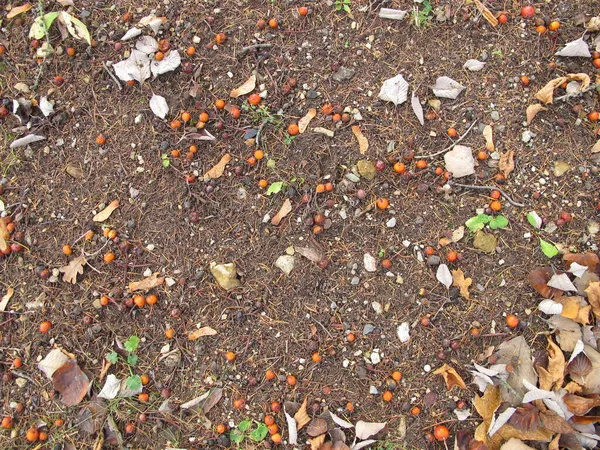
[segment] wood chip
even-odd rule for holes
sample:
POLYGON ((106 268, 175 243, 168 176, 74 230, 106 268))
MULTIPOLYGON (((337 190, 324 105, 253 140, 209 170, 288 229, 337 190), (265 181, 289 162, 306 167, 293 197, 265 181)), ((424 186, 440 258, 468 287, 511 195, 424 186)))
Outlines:
POLYGON ((310 122, 317 114, 317 113, 316 109, 312 108, 311 108, 305 116, 300 119, 298 123, 299 133, 304 133, 306 130, 310 122))
POLYGON ((497 26, 499 22, 498 21, 491 12, 486 6, 482 4, 480 0, 473 0, 476 6, 482 14, 487 21, 493 26, 497 26))

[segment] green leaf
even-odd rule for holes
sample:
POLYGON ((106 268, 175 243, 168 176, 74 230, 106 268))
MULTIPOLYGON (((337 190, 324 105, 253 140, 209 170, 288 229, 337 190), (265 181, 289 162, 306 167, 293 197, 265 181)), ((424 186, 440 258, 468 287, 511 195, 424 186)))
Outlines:
POLYGON ((350 6, 348 4, 344 4, 343 7, 344 11, 348 13, 352 12, 351 11, 350 6))
POLYGON ((540 244, 542 252, 549 258, 551 258, 555 256, 559 253, 558 250, 555 245, 540 238, 540 244))
POLYGON ((113 364, 117 364, 118 362, 118 354, 115 352, 111 352, 106 355, 106 360, 111 363, 113 364))
POLYGON ((382 259, 385 254, 385 248, 384 250, 383 248, 378 251, 378 257, 382 259))
POLYGON ((480 214, 471 218, 466 221, 465 224, 470 230, 472 232, 483 229, 485 225, 491 221, 492 217, 488 215, 484 214, 480 214))
POLYGON ((232 429, 230 433, 230 441, 239 444, 244 440, 245 436, 244 434, 237 429, 232 429))
POLYGON ((282 181, 278 181, 278 182, 271 183, 266 192, 266 195, 276 194, 280 192, 284 186, 286 184, 282 181))
POLYGON ((245 419, 247 420, 242 421, 237 427, 239 431, 244 432, 251 428, 252 422, 250 419, 245 419))
POLYGON ((507 218, 505 216, 499 215, 494 218, 490 221, 489 225, 491 229, 495 230, 499 228, 504 228, 508 226, 509 222, 507 218))
POLYGON ((136 351, 139 345, 140 341, 139 337, 135 336, 130 336, 130 337, 124 344, 125 349, 130 353, 132 353, 136 351))
POLYGON ((268 427, 263 423, 258 423, 258 425, 256 429, 251 432, 249 436, 253 441, 258 442, 263 441, 266 437, 268 433, 268 427))
POLYGON ((539 229, 541 228, 542 224, 542 220, 539 216, 536 211, 530 211, 526 216, 528 221, 534 228, 539 229))
POLYGON ((89 32, 86 26, 78 19, 72 16, 64 11, 61 12, 61 13, 67 28, 69 32, 74 38, 86 41, 91 47, 91 37, 89 32))
POLYGON ((127 363, 130 365, 135 366, 138 362, 138 356, 134 354, 130 354, 129 356, 128 354, 127 363))
POLYGON ((30 38, 39 39, 37 40, 44 38, 51 26, 58 16, 60 12, 51 12, 41 16, 36 17, 30 29, 29 36, 30 38))
POLYGON ((272 169, 276 167, 276 161, 273 159, 268 159, 267 164, 267 168, 271 168, 272 169))
POLYGON ((141 379, 140 376, 136 375, 132 375, 126 378, 126 385, 128 389, 135 391, 139 389, 142 385, 141 379))

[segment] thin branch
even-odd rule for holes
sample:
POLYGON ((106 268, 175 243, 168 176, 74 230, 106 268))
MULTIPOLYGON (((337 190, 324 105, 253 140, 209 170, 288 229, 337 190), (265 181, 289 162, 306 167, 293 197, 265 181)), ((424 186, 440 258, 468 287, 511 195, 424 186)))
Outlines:
POLYGON ((414 157, 424 159, 432 158, 439 155, 444 153, 450 150, 464 139, 475 125, 476 125, 477 121, 477 119, 476 119, 462 136, 458 137, 460 138, 451 144, 451 145, 444 149, 440 151, 433 154, 427 155, 417 155, 414 157))
POLYGON ((504 197, 505 197, 508 202, 514 206, 519 207, 525 207, 525 205, 517 202, 512 199, 506 192, 499 188, 494 186, 484 186, 470 185, 460 184, 455 182, 451 180, 447 183, 451 186, 454 186, 471 189, 480 190, 497 190, 504 197))
POLYGON ((110 70, 106 64, 107 63, 103 62, 102 65, 105 70, 108 74, 109 76, 112 80, 117 86, 119 90, 122 90, 122 87, 119 81, 115 76, 110 70))
POLYGON ((238 56, 238 58, 241 58, 245 56, 252 50, 257 49, 268 48, 272 48, 274 44, 266 43, 258 43, 260 44, 255 44, 244 47, 243 47, 238 56))

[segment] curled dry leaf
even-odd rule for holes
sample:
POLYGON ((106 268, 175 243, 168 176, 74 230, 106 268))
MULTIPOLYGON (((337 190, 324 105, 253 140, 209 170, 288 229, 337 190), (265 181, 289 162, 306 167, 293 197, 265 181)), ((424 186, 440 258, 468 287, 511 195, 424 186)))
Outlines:
POLYGON ((580 324, 585 325, 589 324, 589 315, 591 311, 591 307, 582 297, 578 296, 567 297, 561 296, 555 300, 562 306, 562 310, 560 314, 564 317, 571 319, 580 324))
POLYGON ((207 327, 202 327, 193 331, 188 334, 188 339, 191 340, 196 340, 204 336, 212 336, 217 334, 217 331, 210 327, 206 326, 207 327))
POLYGON ((447 364, 445 364, 432 373, 442 375, 446 383, 447 390, 451 390, 455 385, 463 389, 467 389, 467 388, 463 380, 460 376, 456 371, 456 370, 447 364))
POLYGON ((466 299, 469 299, 470 294, 468 289, 472 283, 472 278, 465 278, 463 271, 460 269, 456 270, 452 270, 453 285, 459 288, 461 296, 466 299))
POLYGON ((306 431, 308 435, 312 437, 315 437, 326 434, 328 428, 326 420, 322 418, 314 418, 309 424, 306 431))
POLYGON ((18 6, 12 8, 7 15, 7 19, 11 19, 15 17, 32 9, 32 5, 29 3, 25 3, 24 5, 18 6))
POLYGON ((548 267, 540 267, 536 269, 529 273, 528 278, 530 286, 534 288, 537 292, 545 298, 550 298, 561 294, 563 293, 553 288, 548 286, 548 282, 553 275, 552 269, 548 267))
POLYGON ((316 109, 312 108, 311 108, 304 117, 301 118, 298 123, 299 133, 304 133, 306 130, 310 122, 317 114, 317 113, 316 109))
POLYGON ((582 338, 581 326, 572 320, 559 315, 554 315, 547 321, 551 329, 556 331, 557 333, 556 339, 562 350, 568 352, 572 352, 577 344, 582 338))
POLYGON ((118 200, 114 200, 100 212, 96 214, 93 218, 94 223, 95 222, 102 222, 108 219, 113 212, 119 207, 119 202, 118 200))
POLYGON ((600 282, 590 282, 588 288, 584 291, 587 295, 588 300, 596 317, 600 317, 600 282))
POLYGON ((529 106, 528 106, 526 111, 527 125, 530 125, 532 121, 539 112, 544 111, 548 108, 546 108, 540 104, 534 104, 529 106))
POLYGON ((499 170, 508 178, 509 174, 513 171, 515 166, 514 163, 514 150, 509 150, 501 154, 498 166, 499 170))
POLYGON ((232 90, 230 94, 231 97, 236 98, 243 95, 247 94, 251 92, 255 89, 256 85, 256 76, 253 74, 240 86, 237 88, 232 90))
POLYGON ((0 217, 0 251, 5 251, 8 246, 6 239, 10 239, 10 233, 7 228, 6 225, 4 217, 0 217))
POLYGON ((231 160, 231 156, 228 154, 224 154, 218 163, 203 175, 204 178, 211 179, 216 179, 222 176, 227 165, 231 160))
POLYGON ((563 260, 567 269, 570 269, 571 264, 575 262, 582 266, 586 266, 591 272, 595 271, 597 265, 600 264, 600 260, 598 256, 594 253, 590 252, 584 253, 570 253, 570 252, 563 255, 563 260))
POLYGON ((319 436, 309 439, 311 450, 318 450, 322 449, 322 447, 325 441, 326 435, 324 434, 319 435, 319 436))
POLYGON ((307 398, 305 398, 302 404, 294 416, 295 421, 297 426, 297 430, 301 429, 311 421, 310 417, 307 412, 307 398))
POLYGON ((567 43, 564 48, 556 52, 554 56, 573 57, 581 57, 588 58, 592 56, 589 50, 589 47, 583 36, 578 39, 567 43))
POLYGON ((155 272, 150 276, 140 281, 133 282, 129 283, 128 290, 129 292, 140 291, 147 291, 163 284, 165 279, 164 277, 159 277, 159 272, 155 272))
POLYGON ((52 380, 54 387, 61 395, 61 401, 68 406, 73 406, 79 403, 86 395, 89 387, 89 379, 79 367, 75 360, 71 359, 55 371, 52 376, 52 380))
POLYGON ((548 337, 548 344, 547 348, 548 356, 548 361, 547 372, 550 377, 549 382, 548 390, 552 388, 553 385, 559 388, 564 384, 565 367, 566 361, 563 353, 559 347, 554 343, 551 337, 548 337))
POLYGON ((86 256, 82 255, 72 259, 66 266, 59 267, 59 271, 64 274, 62 280, 68 283, 77 284, 77 274, 83 274, 83 267, 87 262, 85 257, 86 256))
POLYGON ((361 440, 367 439, 375 435, 385 428, 387 423, 379 423, 371 422, 357 421, 355 429, 356 433, 356 437, 361 440))
POLYGON ((562 398, 565 404, 570 412, 578 416, 583 416, 593 408, 600 406, 600 399, 597 395, 595 398, 588 398, 572 394, 567 394, 562 398))
POLYGON ((587 376, 593 369, 592 363, 585 353, 581 352, 570 361, 567 367, 567 373, 573 377, 583 378, 587 376))
POLYGON ((493 131, 491 126, 490 125, 486 125, 483 131, 483 135, 486 140, 486 148, 489 152, 493 152, 495 148, 493 141, 493 131))
POLYGON ((281 220, 285 217, 292 211, 292 207, 290 199, 286 199, 283 203, 280 209, 277 213, 271 220, 271 224, 277 226, 280 224, 281 220))
POLYGON ((546 104, 550 104, 553 103, 553 95, 555 89, 566 81, 568 81, 568 77, 559 77, 550 81, 540 90, 535 94, 535 98, 546 104))
POLYGON ((437 77, 435 85, 432 88, 433 92, 436 97, 443 98, 456 99, 460 94, 466 88, 456 81, 451 78, 446 76, 437 77))
POLYGON ((367 138, 363 135, 361 131, 360 126, 356 125, 352 126, 352 131, 356 138, 358 140, 360 153, 364 155, 367 152, 369 145, 367 138))
POLYGON ((70 359, 66 354, 59 349, 55 348, 48 353, 38 364, 38 368, 45 374, 47 378, 52 379, 53 374, 61 367, 70 359))

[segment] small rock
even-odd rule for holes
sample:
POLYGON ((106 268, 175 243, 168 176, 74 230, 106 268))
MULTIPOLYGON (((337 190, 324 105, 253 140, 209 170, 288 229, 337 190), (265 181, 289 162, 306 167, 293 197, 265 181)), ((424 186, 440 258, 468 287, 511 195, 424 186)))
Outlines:
POLYGON ((91 16, 91 12, 86 10, 82 10, 80 14, 80 17, 85 19, 91 16))
POLYGON ((357 366, 355 370, 355 372, 357 376, 359 379, 363 379, 367 378, 367 371, 365 367, 361 366, 357 366))
POLYGON ((337 72, 333 74, 332 79, 337 82, 340 83, 349 80, 353 77, 355 73, 355 69, 348 68, 341 66, 337 71, 337 72))
POLYGON ((356 276, 351 279, 351 285, 357 285, 361 282, 360 281, 359 277, 356 276))
POLYGON ((306 96, 309 99, 314 99, 318 98, 319 94, 314 90, 310 89, 312 90, 308 90, 306 96))
POLYGON ((360 177, 353 173, 347 173, 345 176, 346 179, 354 183, 358 183, 360 181, 360 177))
POLYGON ((366 335, 370 334, 375 328, 375 326, 371 324, 366 324, 363 329, 363 334, 366 335))
POLYGON ((420 225, 422 225, 424 223, 424 219, 420 216, 417 216, 415 219, 415 224, 420 225))
POLYGON ((295 263, 295 259, 294 256, 288 255, 282 255, 277 258, 277 259, 275 263, 275 266, 281 270, 287 275, 290 275, 291 272, 294 268, 295 263))
POLYGON ((379 394, 379 393, 378 389, 374 386, 370 386, 369 391, 369 392, 371 395, 375 395, 379 394))
POLYGON ((234 263, 221 264, 217 264, 214 262, 210 262, 210 269, 211 273, 221 287, 226 290, 232 290, 240 286, 241 283, 237 277, 237 273, 236 268, 234 263))
POLYGON ((522 135, 522 142, 526 143, 530 142, 532 138, 532 134, 529 130, 525 130, 522 135))
POLYGON ((490 115, 491 119, 495 121, 499 121, 500 119, 499 113, 496 111, 492 111, 490 115))
POLYGON ((383 308, 380 302, 372 302, 372 307, 376 314, 382 314, 383 312, 383 308))
POLYGON ((438 266, 440 263, 440 257, 437 255, 429 255, 427 259, 427 264, 431 266, 438 266))
POLYGON ((365 270, 369 272, 373 272, 377 271, 377 261, 375 257, 374 257, 369 253, 365 253, 363 257, 363 262, 365 270))
POLYGON ((374 352, 370 355, 371 362, 375 365, 380 363, 381 362, 381 358, 378 352, 374 352))
POLYGON ((133 187, 130 187, 130 197, 133 199, 137 198, 139 195, 140 193, 141 192, 133 187))
POLYGON ((386 223, 386 227, 391 228, 395 227, 397 222, 397 221, 395 217, 391 217, 386 223))

